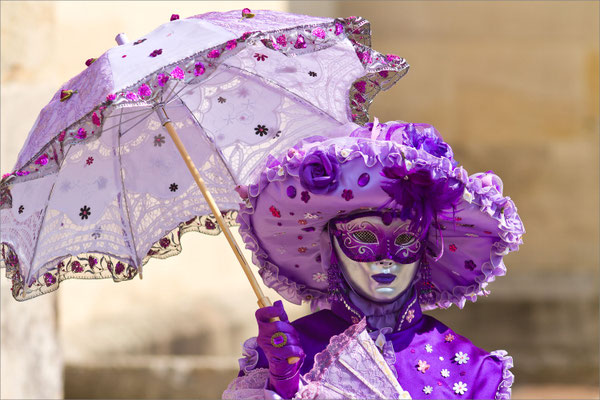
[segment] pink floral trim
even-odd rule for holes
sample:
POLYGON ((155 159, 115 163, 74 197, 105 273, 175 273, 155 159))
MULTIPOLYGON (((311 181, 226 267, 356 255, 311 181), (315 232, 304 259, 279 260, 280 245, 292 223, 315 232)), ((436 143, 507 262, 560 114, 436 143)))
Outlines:
POLYGON ((257 339, 256 337, 251 337, 243 343, 243 357, 238 360, 239 365, 241 370, 246 374, 250 373, 250 371, 255 369, 259 359, 259 354, 257 350, 258 346, 257 339))
MULTIPOLYGON (((365 46, 370 46, 370 24, 359 16, 349 18, 267 32, 247 32, 238 38, 204 50, 187 58, 161 68, 137 83, 118 92, 106 94, 104 102, 59 133, 20 169, 13 171, 10 175, 17 178, 12 183, 28 180, 56 172, 61 160, 63 149, 74 142, 97 138, 102 130, 102 125, 97 123, 103 120, 103 112, 109 106, 122 103, 153 104, 167 88, 166 82, 171 79, 194 84, 207 78, 222 61, 242 50, 246 42, 262 41, 266 46, 287 54, 297 54, 317 51, 333 45, 347 36, 352 42, 362 63, 365 67, 365 75, 355 82, 358 86, 353 85, 350 91, 350 105, 349 116, 357 123, 362 124, 368 122, 368 108, 377 93, 390 87, 408 71, 408 65, 405 60, 397 56, 385 56, 365 46), (38 158, 45 153, 49 154, 56 150, 59 155, 59 161, 37 169, 33 165, 38 158), (304 39, 304 45, 296 47, 299 35, 304 39)), ((65 90, 65 100, 77 93, 76 89, 65 90)), ((0 191, 7 190, 5 177, 0 183, 0 191)))

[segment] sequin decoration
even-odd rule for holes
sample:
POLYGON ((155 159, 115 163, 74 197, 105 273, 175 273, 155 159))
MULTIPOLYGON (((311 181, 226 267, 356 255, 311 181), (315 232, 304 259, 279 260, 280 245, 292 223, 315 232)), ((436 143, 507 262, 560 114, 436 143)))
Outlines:
POLYGON ((178 67, 177 67, 173 69, 170 74, 173 79, 182 80, 184 79, 185 75, 185 73, 182 68, 178 67))
POLYGON ((327 280, 327 276, 325 273, 321 272, 317 272, 313 274, 313 280, 317 282, 326 282, 327 280))
POLYGON ((132 101, 136 101, 140 98, 139 97, 137 94, 130 91, 128 91, 125 96, 128 100, 132 101))
POLYGON ((296 197, 297 191, 295 187, 291 185, 287 187, 286 192, 287 196, 292 199, 296 197))
POLYGON ((312 32, 313 36, 317 37, 321 39, 324 39, 326 34, 324 30, 321 28, 314 28, 312 32))
POLYGON ((354 198, 352 190, 348 189, 344 189, 342 194, 341 196, 347 201, 349 201, 354 198))
POLYGON ((464 267, 468 270, 473 272, 476 267, 476 265, 473 260, 466 260, 464 264, 464 267))
POLYGON ((467 353, 459 352, 454 354, 456 355, 455 356, 454 361, 458 363, 459 365, 468 363, 469 357, 467 353))
POLYGON ((95 111, 92 115, 92 123, 97 126, 99 126, 101 125, 101 121, 97 113, 95 111))
POLYGON ((418 361, 417 370, 420 372, 424 374, 430 367, 430 366, 426 361, 420 360, 418 361))
POLYGON ((296 41, 294 45, 294 48, 299 49, 305 48, 307 47, 305 39, 302 35, 299 34, 296 41))
POLYGON ((269 210, 273 216, 277 218, 281 218, 281 214, 279 210, 274 206, 272 206, 274 205, 270 206, 269 210))
POLYGON ((61 90, 60 97, 60 101, 63 102, 67 100, 72 97, 73 93, 74 94, 78 92, 75 90, 61 90))
POLYGON ((142 84, 138 90, 138 93, 140 97, 147 97, 151 96, 152 92, 150 88, 147 84, 142 84))
POLYGON ((207 56, 209 58, 218 58, 220 55, 220 51, 216 49, 214 49, 210 51, 207 56))
POLYGON ((309 199, 310 199, 310 195, 309 195, 308 191, 305 191, 301 192, 301 200, 306 203, 308 203, 309 199))
POLYGON ((88 219, 91 214, 91 210, 88 206, 84 205, 80 210, 80 213, 79 215, 83 221, 83 219, 88 219))
POLYGON ((80 273, 83 272, 84 268, 83 267, 79 261, 73 261, 71 264, 71 268, 72 272, 80 273))
POLYGON ((208 219, 205 221, 205 228, 209 230, 213 230, 217 227, 216 226, 212 220, 208 219))
POLYGON ((35 162, 35 164, 40 165, 46 165, 48 162, 48 155, 46 154, 42 154, 35 162))
POLYGON ((244 8, 242 11, 242 18, 252 18, 255 16, 254 12, 253 14, 249 8, 244 8))
POLYGON ((407 314, 406 319, 408 323, 412 322, 412 321, 414 318, 415 313, 414 309, 410 309, 407 314))
POLYGON ((157 81, 158 85, 162 87, 166 84, 170 77, 169 75, 162 73, 158 75, 157 76, 157 81))
POLYGON ((271 339, 271 343, 273 347, 280 348, 284 346, 287 342, 287 336, 282 332, 277 332, 272 335, 271 339))
POLYGON ((260 124, 256 127, 254 128, 255 132, 255 134, 260 136, 261 137, 268 134, 268 128, 264 125, 260 125, 260 124))
POLYGON ((462 382, 462 381, 457 382, 459 383, 454 383, 453 388, 453 389, 456 394, 463 395, 467 390, 467 384, 462 382))
POLYGON ((49 272, 44 274, 44 280, 45 284, 47 287, 51 286, 56 283, 56 277, 50 273, 49 272))
POLYGON ((162 49, 156 49, 152 51, 149 55, 149 57, 157 57, 157 56, 162 54, 162 49))
POLYGON ((165 142, 165 136, 164 136, 161 134, 154 136, 154 140, 153 143, 155 147, 161 147, 165 142))
POLYGON ((235 40, 228 40, 225 47, 228 50, 232 50, 236 48, 237 46, 237 41, 235 40))
POLYGON ((205 72, 205 67, 203 63, 199 62, 194 65, 194 75, 197 76, 203 75, 205 72))
POLYGON ((265 61, 268 57, 267 55, 259 53, 255 53, 253 57, 257 59, 257 61, 265 61))
POLYGON ((366 91, 366 82, 364 81, 358 81, 354 83, 354 87, 361 93, 364 94, 366 91))

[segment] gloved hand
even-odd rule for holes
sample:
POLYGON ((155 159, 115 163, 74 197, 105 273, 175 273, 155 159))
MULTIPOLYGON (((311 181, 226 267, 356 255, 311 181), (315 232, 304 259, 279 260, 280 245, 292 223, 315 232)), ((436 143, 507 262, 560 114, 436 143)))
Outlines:
POLYGON ((305 354, 300 344, 298 333, 289 322, 281 301, 276 301, 273 306, 258 309, 255 313, 259 329, 257 342, 267 357, 269 365, 270 378, 269 383, 270 389, 275 391, 281 396, 286 399, 290 399, 294 396, 298 389, 300 372, 299 372, 305 358, 305 354), (299 361, 293 364, 288 363, 289 357, 300 357, 299 361), (279 317, 280 321, 270 322, 271 318, 279 317))

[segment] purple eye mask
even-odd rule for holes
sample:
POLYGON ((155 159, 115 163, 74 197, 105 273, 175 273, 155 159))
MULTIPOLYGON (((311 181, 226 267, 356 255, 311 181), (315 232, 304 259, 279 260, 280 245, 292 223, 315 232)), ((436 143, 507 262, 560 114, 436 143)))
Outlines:
POLYGON ((420 258, 422 246, 418 232, 414 232, 409 229, 410 221, 404 221, 400 219, 395 219, 387 226, 382 221, 376 222, 371 218, 356 217, 346 220, 337 220, 330 225, 331 233, 337 240, 340 248, 348 258, 358 262, 374 262, 389 259, 401 264, 411 264, 420 258))

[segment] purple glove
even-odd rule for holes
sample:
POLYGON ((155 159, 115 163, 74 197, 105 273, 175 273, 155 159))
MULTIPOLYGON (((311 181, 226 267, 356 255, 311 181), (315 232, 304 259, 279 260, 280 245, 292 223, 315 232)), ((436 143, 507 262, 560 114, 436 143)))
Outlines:
POLYGON ((305 354, 300 344, 298 333, 289 322, 288 318, 281 301, 276 301, 273 306, 258 309, 255 314, 258 323, 259 331, 257 342, 260 347, 266 355, 269 365, 270 378, 269 381, 269 389, 276 391, 279 395, 286 399, 290 399, 294 396, 298 389, 299 381, 299 372, 305 357, 305 354), (289 364, 287 359, 291 357, 300 357, 299 361, 293 364, 289 364), (275 317, 279 317, 280 321, 268 322, 275 317))

